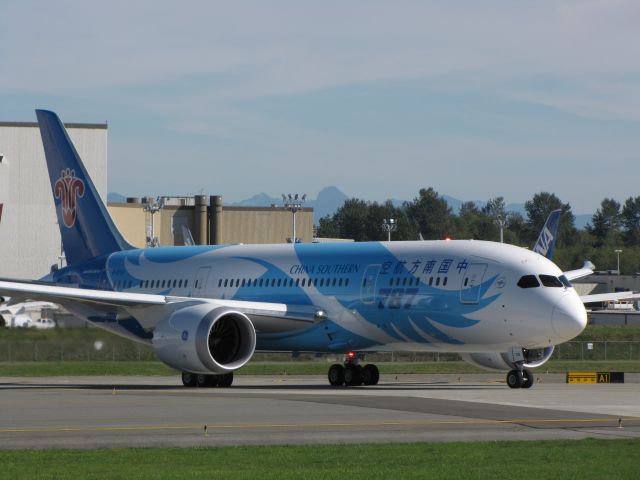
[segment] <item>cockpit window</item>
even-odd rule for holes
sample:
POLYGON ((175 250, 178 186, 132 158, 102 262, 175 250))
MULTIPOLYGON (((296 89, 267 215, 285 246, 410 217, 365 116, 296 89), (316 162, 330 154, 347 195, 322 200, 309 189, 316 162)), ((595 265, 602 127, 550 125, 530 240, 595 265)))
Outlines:
POLYGON ((566 288, 572 288, 572 285, 569 279, 564 275, 563 275, 559 277, 560 280, 566 288))
POLYGON ((540 286, 540 284, 537 279, 535 275, 526 275, 522 277, 521 277, 517 284, 520 288, 535 288, 540 286))
POLYGON ((562 282, 557 277, 550 275, 545 275, 541 274, 540 276, 539 274, 540 280, 545 287, 562 287, 564 286, 562 282))

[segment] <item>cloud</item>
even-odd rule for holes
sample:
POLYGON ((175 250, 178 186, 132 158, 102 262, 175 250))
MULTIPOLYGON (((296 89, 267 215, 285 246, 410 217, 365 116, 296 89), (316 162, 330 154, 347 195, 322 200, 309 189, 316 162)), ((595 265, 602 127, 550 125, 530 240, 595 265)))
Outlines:
POLYGON ((470 72, 504 80, 516 75, 542 74, 571 75, 636 71, 640 44, 636 20, 640 19, 640 4, 633 1, 473 2, 324 2, 317 4, 246 2, 107 2, 99 8, 86 2, 17 2, 3 6, 3 62, 12 74, 3 76, 0 85, 3 89, 77 89, 169 82, 195 75, 238 74, 238 82, 221 90, 220 96, 245 97, 288 94, 352 84, 407 78, 425 78, 470 72))
MULTIPOLYGON (((515 195, 524 193, 507 166, 507 159, 519 158, 535 193, 536 181, 549 183, 548 170, 558 164, 574 167, 580 158, 624 164, 638 152, 638 141, 632 132, 640 119, 640 3, 633 0, 504 1, 310 2, 112 1, 99 4, 77 0, 45 2, 27 0, 0 4, 0 94, 5 112, 32 109, 34 100, 59 108, 77 121, 110 120, 110 172, 113 187, 135 195, 134 188, 174 188, 186 192, 204 187, 197 183, 208 176, 231 191, 234 200, 266 189, 259 182, 243 178, 246 171, 272 177, 274 191, 285 191, 293 180, 317 189, 339 180, 353 195, 410 197, 427 182, 448 194, 478 198, 494 195, 490 177, 463 187, 445 168, 454 164, 480 179, 484 170, 500 170, 515 195), (158 175, 143 186, 123 169, 142 175, 158 165, 174 169, 177 157, 201 170, 201 179, 184 180, 158 175), (302 169, 290 168, 302 159, 309 161, 302 169), (445 166, 432 159, 445 159, 445 166)), ((621 193, 631 192, 634 186, 623 184, 621 193)), ((575 196, 587 195, 576 188, 575 196)))

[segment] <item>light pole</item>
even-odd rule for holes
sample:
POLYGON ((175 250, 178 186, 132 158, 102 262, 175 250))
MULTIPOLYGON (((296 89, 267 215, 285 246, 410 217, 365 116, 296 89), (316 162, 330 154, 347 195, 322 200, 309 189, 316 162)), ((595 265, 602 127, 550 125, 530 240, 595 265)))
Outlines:
POLYGON ((302 205, 306 199, 306 194, 301 195, 297 193, 295 194, 282 194, 284 208, 288 210, 292 213, 292 236, 290 240, 289 238, 289 243, 299 243, 299 240, 296 236, 296 213, 302 209, 302 205))
POLYGON ((500 243, 504 243, 504 239, 503 232, 505 223, 505 219, 500 215, 496 218, 495 223, 499 226, 500 232, 500 243))
POLYGON ((146 241, 148 247, 156 247, 160 245, 159 239, 155 235, 155 230, 154 215, 161 210, 164 206, 164 198, 159 197, 156 199, 151 201, 144 204, 143 209, 146 212, 150 213, 150 228, 147 234, 147 243, 146 241))
POLYGON ((397 230, 397 224, 395 220, 396 219, 391 218, 389 219, 383 219, 382 227, 383 231, 387 233, 387 241, 391 242, 391 232, 393 232, 397 230))
POLYGON ((614 251, 617 255, 617 274, 620 275, 620 253, 622 253, 622 250, 620 249, 615 249, 614 251))

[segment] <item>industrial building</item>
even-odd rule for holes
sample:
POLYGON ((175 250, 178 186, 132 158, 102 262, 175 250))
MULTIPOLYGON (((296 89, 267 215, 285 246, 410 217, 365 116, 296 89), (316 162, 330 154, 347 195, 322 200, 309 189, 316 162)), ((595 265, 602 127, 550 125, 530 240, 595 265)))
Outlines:
MULTIPOLYGON (((48 173, 38 124, 34 122, 0 122, 0 203, 2 207, 0 219, 0 277, 35 279, 46 275, 53 264, 60 264, 61 244, 48 173)), ((83 161, 101 197, 106 200, 107 188, 107 124, 66 124, 68 133, 83 161)))
MULTIPOLYGON (((107 208, 115 223, 125 238, 134 246, 141 247, 152 243, 154 236, 160 246, 185 245, 185 228, 192 236, 195 244, 242 244, 284 243, 290 241, 293 235, 293 212, 278 205, 268 207, 224 206, 222 196, 210 196, 198 195, 194 197, 161 197, 157 199, 147 199, 129 198, 126 203, 110 203, 107 208)), ((300 208, 295 214, 296 232, 295 236, 299 242, 313 242, 313 208, 300 208)))
MULTIPOLYGON (((54 264, 64 265, 60 236, 38 123, 33 122, 0 122, 0 277, 34 279, 47 275, 54 264)), ((260 243, 283 243, 291 240, 294 213, 280 205, 265 207, 240 207, 223 205, 221 196, 198 196, 192 197, 161 197, 163 208, 152 214, 149 207, 156 199, 143 201, 132 198, 125 203, 108 204, 108 210, 125 238, 134 246, 143 247, 149 244, 152 237, 157 237, 158 243, 164 246, 185 244, 184 234, 187 229, 197 244, 260 243)), ((103 201, 107 199, 107 124, 88 124, 70 123, 65 126, 103 201)), ((313 241, 313 209, 299 207, 295 214, 297 241, 309 242, 313 241)))

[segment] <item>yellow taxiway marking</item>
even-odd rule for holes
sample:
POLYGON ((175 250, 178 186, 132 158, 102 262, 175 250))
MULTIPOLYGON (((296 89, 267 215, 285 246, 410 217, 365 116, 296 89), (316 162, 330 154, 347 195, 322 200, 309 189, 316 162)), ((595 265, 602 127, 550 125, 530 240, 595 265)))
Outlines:
MULTIPOLYGON (((545 424, 561 423, 580 424, 612 422, 612 426, 617 425, 617 419, 587 418, 585 419, 519 419, 497 420, 471 420, 449 421, 421 421, 353 422, 325 423, 284 423, 262 424, 206 424, 208 430, 239 429, 266 429, 289 428, 317 428, 338 427, 342 428, 357 427, 391 427, 395 426, 406 427, 453 425, 491 425, 532 423, 545 424)), ((16 428, 0 428, 0 433, 46 433, 69 432, 99 432, 122 431, 149 431, 172 430, 202 430, 204 423, 197 425, 193 424, 187 425, 162 425, 118 426, 74 427, 38 427, 16 428)), ((632 417, 623 417, 622 422, 640 422, 640 418, 632 417)))

